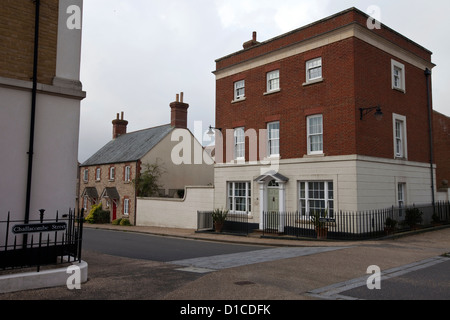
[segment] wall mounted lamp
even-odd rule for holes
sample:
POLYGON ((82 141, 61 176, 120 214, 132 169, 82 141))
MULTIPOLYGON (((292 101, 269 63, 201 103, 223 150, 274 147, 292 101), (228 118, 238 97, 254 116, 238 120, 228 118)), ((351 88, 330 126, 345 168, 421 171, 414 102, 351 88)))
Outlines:
POLYGON ((369 114, 375 110, 375 116, 376 120, 381 121, 383 117, 383 113, 380 106, 375 106, 377 107, 365 108, 360 108, 360 120, 363 120, 364 116, 368 115, 369 114))
POLYGON ((223 131, 222 130, 221 128, 217 128, 210 126, 209 128, 209 132, 208 130, 207 135, 211 137, 215 135, 214 129, 215 130, 223 131))

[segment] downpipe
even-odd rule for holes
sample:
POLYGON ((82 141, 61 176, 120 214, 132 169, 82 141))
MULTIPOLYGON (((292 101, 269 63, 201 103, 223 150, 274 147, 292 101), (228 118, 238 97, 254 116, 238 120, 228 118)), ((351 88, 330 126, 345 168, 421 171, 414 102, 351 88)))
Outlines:
POLYGON ((432 199, 433 209, 433 213, 435 213, 436 212, 435 207, 435 193, 434 170, 434 144, 433 134, 432 111, 431 101, 430 84, 430 78, 432 74, 431 70, 427 68, 426 67, 425 74, 426 78, 427 98, 427 102, 429 122, 429 132, 430 154, 430 160, 431 182, 432 199))
MULTIPOLYGON (((25 223, 29 223, 30 217, 31 191, 32 180, 33 164, 34 146, 35 124, 36 111, 37 89, 38 58, 39 50, 39 31, 40 9, 40 0, 34 0, 35 6, 35 24, 34 47, 33 70, 32 83, 33 81, 30 124, 29 148, 28 155, 28 164, 27 185, 26 196, 25 219, 24 218, 25 223)), ((27 237, 25 234, 24 239, 24 248, 27 244, 27 237)))

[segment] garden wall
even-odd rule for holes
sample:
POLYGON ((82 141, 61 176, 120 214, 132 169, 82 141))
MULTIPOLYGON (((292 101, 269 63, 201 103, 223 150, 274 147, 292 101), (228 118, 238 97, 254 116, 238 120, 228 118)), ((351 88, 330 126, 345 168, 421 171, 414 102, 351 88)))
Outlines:
POLYGON ((137 203, 136 226, 146 226, 191 229, 197 229, 197 211, 212 211, 214 207, 214 188, 211 186, 194 186, 186 187, 184 199, 160 198, 138 198, 137 203))

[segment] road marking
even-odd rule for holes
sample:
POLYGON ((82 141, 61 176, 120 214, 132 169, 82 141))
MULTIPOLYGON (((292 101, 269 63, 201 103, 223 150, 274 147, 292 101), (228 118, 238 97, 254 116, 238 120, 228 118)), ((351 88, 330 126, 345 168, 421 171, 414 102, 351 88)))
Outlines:
MULTIPOLYGON (((307 293, 308 296, 330 300, 359 300, 358 298, 342 295, 341 293, 360 287, 366 286, 368 277, 367 275, 362 277, 313 290, 307 293)), ((431 258, 399 267, 393 268, 382 272, 381 276, 383 280, 398 277, 405 274, 430 267, 437 264, 448 261, 448 258, 440 256, 438 257, 431 258)))
MULTIPOLYGON (((287 248, 281 247, 283 248, 277 248, 230 254, 229 254, 181 260, 169 262, 170 264, 189 267, 190 268, 199 268, 203 270, 212 270, 210 272, 231 268, 266 262, 275 261, 292 258, 311 255, 321 253, 344 249, 349 247, 318 247, 302 248, 304 247, 287 248)), ((177 270, 185 271, 189 271, 189 269, 183 268, 177 270)))

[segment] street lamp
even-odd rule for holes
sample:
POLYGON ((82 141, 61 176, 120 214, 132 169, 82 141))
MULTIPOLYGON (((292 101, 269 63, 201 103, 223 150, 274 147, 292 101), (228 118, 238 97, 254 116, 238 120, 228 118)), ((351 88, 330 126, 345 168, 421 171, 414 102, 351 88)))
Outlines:
POLYGON ((217 128, 210 126, 209 128, 209 132, 208 130, 207 135, 211 137, 215 136, 215 134, 214 130, 217 130, 222 131, 222 129, 221 128, 217 128))
POLYGON ((369 114, 375 110, 375 117, 377 121, 381 121, 383 117, 383 113, 380 106, 375 106, 377 107, 365 108, 360 108, 360 120, 363 120, 364 116, 369 114))

